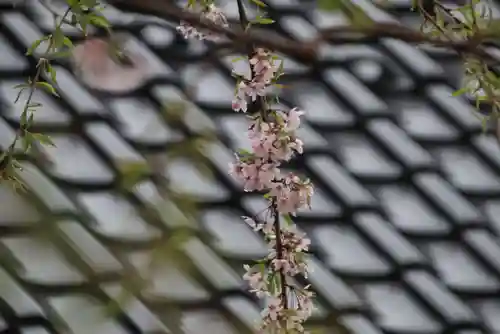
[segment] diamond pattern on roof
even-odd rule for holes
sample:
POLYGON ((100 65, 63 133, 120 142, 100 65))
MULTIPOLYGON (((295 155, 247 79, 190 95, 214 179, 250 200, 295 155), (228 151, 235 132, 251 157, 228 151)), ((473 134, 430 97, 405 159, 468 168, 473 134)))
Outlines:
MULTIPOLYGON (((119 31, 133 36, 134 47, 156 67, 154 74, 139 88, 125 95, 95 91, 74 74, 66 61, 56 61, 61 100, 39 93, 36 100, 45 106, 35 115, 35 129, 51 134, 57 148, 40 147, 36 156, 24 157, 21 178, 32 190, 29 194, 16 194, 9 187, 0 186, 0 333, 103 333, 171 333, 180 323, 186 333, 246 333, 259 316, 259 306, 246 291, 241 278, 242 264, 265 253, 265 245, 238 217, 263 210, 261 198, 243 192, 239 184, 226 173, 234 149, 246 146, 244 117, 231 112, 230 102, 233 91, 229 53, 217 52, 218 45, 182 40, 171 22, 124 14, 109 8, 109 17, 119 31), (182 159, 167 165, 174 142, 213 130, 219 138, 204 151, 212 176, 200 172, 193 161, 182 159), (175 210, 175 202, 164 197, 159 176, 171 178, 176 189, 193 197, 201 208, 195 224, 175 210), (179 262, 161 258, 155 267, 149 265, 155 251, 177 228, 192 231, 193 237, 178 250, 179 262), (125 163, 149 167, 132 190, 120 186, 125 163), (110 317, 102 317, 109 302, 123 300, 123 288, 133 291, 124 305, 110 317), (167 119, 161 106, 173 111, 180 101, 187 110, 178 123, 167 119)), ((323 43, 318 59, 311 67, 287 58, 286 79, 289 89, 282 91, 282 105, 298 105, 306 110, 306 121, 300 133, 306 145, 305 153, 289 166, 307 174, 318 188, 310 211, 298 213, 296 223, 313 238, 310 281, 319 298, 311 324, 327 333, 378 334, 454 334, 499 333, 500 251, 500 146, 492 134, 484 134, 468 100, 449 96, 460 82, 460 60, 451 53, 383 37, 380 41, 323 43)), ((16 94, 12 86, 26 78, 35 62, 21 56, 32 41, 51 29, 50 15, 33 0, 13 7, 0 1, 0 146, 7 147, 18 125, 19 106, 11 104, 16 94)), ((268 0, 275 30, 300 42, 317 35, 318 29, 346 23, 346 16, 318 11, 311 0, 268 0)), ((355 1, 377 22, 401 21, 414 27, 419 17, 409 10, 410 1, 387 1, 384 10, 367 1, 355 1)), ((233 19, 237 14, 234 2, 227 0, 221 6, 233 19)))

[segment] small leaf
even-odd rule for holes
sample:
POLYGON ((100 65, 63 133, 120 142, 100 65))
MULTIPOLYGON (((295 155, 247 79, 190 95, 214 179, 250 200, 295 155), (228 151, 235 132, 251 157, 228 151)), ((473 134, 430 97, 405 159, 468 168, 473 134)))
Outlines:
POLYGON ((37 82, 36 85, 54 95, 58 97, 60 97, 59 96, 54 87, 48 83, 46 82, 37 82))
POLYGON ((46 72, 50 74, 51 80, 55 83, 57 83, 56 76, 56 72, 54 68, 49 64, 47 64, 46 67, 46 72))
POLYGON ((231 62, 234 62, 232 63, 237 62, 243 60, 244 60, 247 58, 243 56, 239 56, 241 57, 237 57, 231 60, 231 62))
POLYGON ((318 3, 318 7, 320 10, 329 11, 337 11, 341 9, 342 7, 342 1, 340 0, 319 0, 318 3))
POLYGON ((289 214, 286 214, 282 215, 283 218, 288 225, 292 225, 294 224, 292 219, 289 214))
POLYGON ((269 24, 273 24, 275 21, 269 18, 265 18, 261 17, 262 18, 258 18, 255 20, 253 22, 264 25, 269 24))
POLYGON ((261 7, 267 7, 267 5, 261 1, 259 0, 250 0, 258 6, 261 7))
POLYGON ((43 41, 47 39, 47 37, 44 37, 44 38, 34 41, 31 46, 30 46, 25 54, 28 55, 32 55, 34 51, 38 48, 43 41))
POLYGON ((54 31, 52 35, 52 45, 51 45, 53 49, 60 49, 64 44, 64 40, 65 36, 60 27, 57 27, 54 31))
POLYGON ((55 145, 49 136, 41 133, 33 133, 31 134, 33 138, 42 144, 53 147, 55 147, 55 145))
POLYGON ((455 97, 462 95, 467 92, 468 89, 464 87, 465 88, 462 88, 452 93, 452 96, 455 97))
POLYGON ((25 131, 22 138, 23 148, 23 149, 26 153, 31 147, 33 143, 34 139, 33 135, 27 131, 25 131))
POLYGON ((67 38, 69 37, 64 36, 63 43, 66 46, 70 48, 73 48, 73 44, 71 40, 72 39, 67 38))
POLYGON ((88 17, 90 21, 90 23, 99 27, 107 28, 110 27, 110 23, 109 22, 104 16, 96 15, 89 15, 88 17))

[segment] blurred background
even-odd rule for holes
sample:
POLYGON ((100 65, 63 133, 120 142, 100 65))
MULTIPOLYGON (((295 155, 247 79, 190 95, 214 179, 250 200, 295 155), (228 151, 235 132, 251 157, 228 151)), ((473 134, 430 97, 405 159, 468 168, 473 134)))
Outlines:
MULTIPOLYGON (((230 110, 234 86, 231 59, 237 56, 225 44, 182 39, 175 31, 176 23, 123 12, 111 7, 103 11, 117 33, 127 36, 127 49, 145 58, 153 70, 136 85, 109 92, 98 82, 84 81, 66 59, 54 59, 60 99, 37 90, 34 100, 44 105, 35 113, 34 131, 49 134, 57 147, 37 146, 30 157, 18 154, 24 168, 19 177, 29 190, 18 193, 6 183, 0 184, 0 333, 150 334, 165 333, 219 334, 248 333, 259 316, 261 306, 247 291, 241 277, 244 264, 266 255, 266 245, 239 217, 259 213, 266 204, 259 195, 243 192, 239 184, 227 174, 234 150, 247 147, 245 117, 230 110)), ((300 106, 307 113, 299 133, 305 144, 305 153, 286 167, 311 177, 316 189, 311 210, 299 213, 294 222, 313 239, 309 282, 317 294, 317 307, 309 325, 314 333, 391 334, 500 334, 500 205, 500 147, 492 131, 485 132, 468 98, 451 96, 463 83, 461 59, 452 52, 424 45, 420 47, 390 38, 356 40, 324 42, 313 64, 303 64, 285 56, 285 85, 280 100, 284 107, 300 106)), ((13 103, 18 92, 13 87, 33 74, 37 56, 23 56, 32 42, 54 29, 52 13, 37 0, 18 1, 0 0, 0 147, 6 150, 18 127, 23 102, 13 103)), ((349 23, 343 12, 319 10, 315 1, 267 0, 269 16, 276 21, 268 29, 300 42, 311 40, 323 29, 349 23)), ((411 0, 353 1, 375 22, 401 22, 416 29, 422 22, 418 13, 411 11, 411 0)), ((237 4, 232 0, 217 3, 231 19, 237 19, 237 4)), ((82 40, 81 34, 67 25, 62 28, 75 44, 82 40)), ((497 3, 490 2, 493 17, 497 17, 497 3)), ((62 3, 50 3, 55 11, 63 9, 62 3)), ((119 85, 121 80, 114 78, 109 85, 119 85)))

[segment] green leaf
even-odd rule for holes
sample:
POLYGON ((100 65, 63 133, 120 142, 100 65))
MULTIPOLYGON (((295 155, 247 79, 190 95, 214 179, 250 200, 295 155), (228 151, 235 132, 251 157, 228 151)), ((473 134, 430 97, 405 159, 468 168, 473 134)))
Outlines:
POLYGON ((241 57, 237 57, 231 60, 231 62, 234 62, 232 63, 237 62, 243 60, 244 60, 247 58, 243 56, 239 56, 241 57))
POLYGON ((58 97, 60 97, 59 96, 55 89, 52 85, 47 82, 37 82, 36 85, 37 86, 40 88, 41 88, 58 97))
POLYGON ((452 93, 452 96, 455 97, 462 95, 467 92, 468 89, 464 87, 465 88, 462 88, 452 93))
POLYGON ((286 214, 282 215, 283 218, 288 225, 292 225, 294 224, 292 219, 289 214, 286 214))
POLYGON ((49 64, 47 64, 45 68, 46 72, 51 75, 50 76, 51 80, 55 83, 57 83, 56 76, 56 72, 54 68, 49 64))
POLYGON ((46 36, 42 38, 33 42, 31 46, 28 49, 26 53, 26 55, 32 55, 35 51, 40 45, 41 43, 49 38, 50 37, 46 36))
POLYGON ((97 0, 80 0, 80 4, 88 8, 94 8, 97 4, 97 0))
POLYGON ((73 48, 73 44, 71 40, 71 39, 66 36, 64 36, 63 43, 63 44, 69 48, 73 48))
POLYGON ((33 143, 34 139, 33 135, 27 131, 25 131, 22 138, 23 148, 23 149, 26 153, 31 147, 33 143))
POLYGON ((342 9, 342 1, 340 0, 318 0, 318 7, 320 10, 329 11, 337 11, 342 9))
POLYGON ((55 147, 55 145, 49 136, 41 133, 33 133, 31 134, 33 138, 42 144, 49 146, 55 147))
POLYGON ((54 31, 52 35, 52 48, 55 49, 59 49, 63 47, 64 45, 64 40, 65 36, 60 27, 57 27, 54 31))
POLYGON ((109 28, 110 26, 110 24, 108 20, 103 16, 93 14, 95 15, 89 15, 88 17, 90 21, 93 25, 105 28, 109 28))
POLYGON ((265 18, 261 17, 253 21, 255 23, 261 24, 264 25, 269 24, 273 24, 275 21, 269 18, 265 18))
POLYGON ((267 5, 261 1, 259 0, 251 0, 253 3, 260 7, 267 7, 267 5))

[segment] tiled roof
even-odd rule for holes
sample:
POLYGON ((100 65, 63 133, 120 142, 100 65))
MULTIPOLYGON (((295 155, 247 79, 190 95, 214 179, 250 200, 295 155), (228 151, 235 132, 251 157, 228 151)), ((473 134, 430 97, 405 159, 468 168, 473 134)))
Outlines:
MULTIPOLYGON (((229 56, 218 56, 209 44, 183 40, 175 34, 175 26, 162 21, 138 20, 109 11, 109 16, 118 31, 128 31, 157 70, 155 77, 138 90, 121 97, 92 91, 76 78, 63 61, 56 66, 62 99, 38 93, 36 100, 45 106, 35 115, 35 129, 51 134, 57 148, 43 148, 38 159, 25 160, 22 178, 34 193, 28 198, 14 194, 8 186, 0 186, 0 332, 5 333, 74 333, 78 334, 163 333, 180 318, 189 333, 237 333, 257 319, 258 306, 250 299, 239 277, 242 264, 266 253, 262 242, 238 217, 260 210, 259 198, 243 192, 226 173, 232 150, 244 145, 245 118, 232 112, 229 104, 233 90, 229 56), (164 157, 172 143, 205 129, 215 129, 221 141, 206 152, 216 178, 210 179, 199 173, 189 161, 175 161, 166 172, 177 187, 197 197, 202 209, 198 226, 190 226, 198 235, 181 247, 187 263, 192 263, 191 271, 164 259, 150 277, 150 285, 131 300, 123 313, 105 319, 100 311, 112 298, 119 298, 123 279, 131 270, 145 268, 153 248, 172 232, 174 218, 170 215, 149 216, 144 208, 153 207, 160 193, 152 180, 141 181, 130 193, 118 189, 120 161, 139 162, 164 157), (189 100, 186 127, 174 127, 162 118, 160 104, 173 98, 189 100)), ((318 310, 311 321, 329 333, 338 333, 335 318, 352 334, 457 334, 500 333, 500 148, 494 136, 484 133, 467 100, 450 96, 461 83, 459 58, 442 50, 415 47, 397 40, 385 39, 376 42, 324 44, 320 59, 312 66, 286 61, 287 88, 282 95, 283 105, 298 105, 308 111, 302 134, 307 152, 293 165, 311 177, 317 188, 312 211, 301 213, 295 221, 314 241, 310 280, 318 295, 318 310)), ((50 29, 51 16, 32 0, 11 8, 10 1, 2 0, 0 18, 0 146, 7 147, 18 124, 19 107, 12 107, 15 84, 27 77, 35 63, 22 55, 31 42, 50 29)), ((268 0, 278 31, 298 40, 314 36, 319 28, 347 21, 344 16, 318 11, 310 0, 268 0)), ((416 27, 419 17, 408 9, 411 1, 388 1, 384 12, 367 1, 355 1, 375 20, 398 20, 416 27)), ((227 0, 225 10, 236 16, 235 2, 227 0)))

